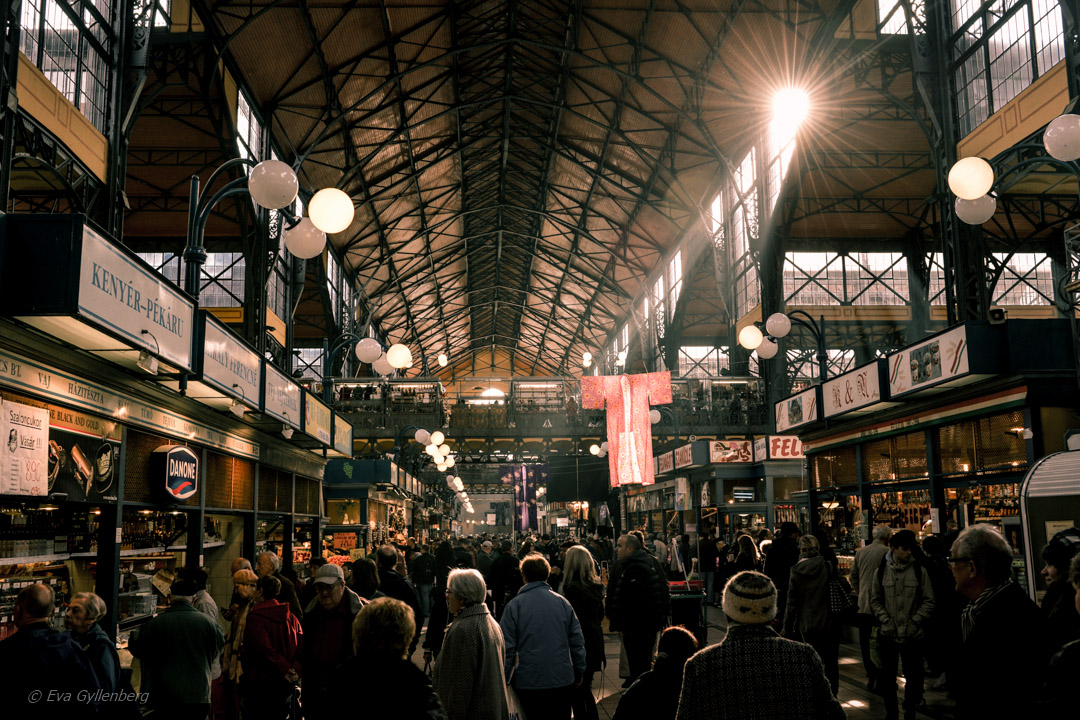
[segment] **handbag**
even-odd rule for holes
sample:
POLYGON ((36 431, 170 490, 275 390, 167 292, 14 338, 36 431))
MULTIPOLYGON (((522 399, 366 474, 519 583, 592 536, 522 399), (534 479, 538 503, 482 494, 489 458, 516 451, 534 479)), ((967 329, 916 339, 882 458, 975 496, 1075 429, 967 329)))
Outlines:
POLYGON ((835 573, 828 582, 829 598, 829 609, 832 614, 841 617, 852 614, 858 607, 850 585, 847 580, 835 573))

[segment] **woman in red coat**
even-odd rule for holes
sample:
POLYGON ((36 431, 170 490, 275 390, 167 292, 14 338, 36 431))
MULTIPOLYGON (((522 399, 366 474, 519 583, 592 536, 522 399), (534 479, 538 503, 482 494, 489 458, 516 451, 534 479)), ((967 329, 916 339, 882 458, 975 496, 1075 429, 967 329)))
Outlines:
POLYGON ((291 612, 288 605, 276 600, 281 586, 276 576, 268 575, 258 579, 252 608, 248 614, 241 654, 244 671, 240 685, 243 716, 271 720, 284 720, 295 684, 299 678, 301 666, 302 634, 301 624, 291 612))

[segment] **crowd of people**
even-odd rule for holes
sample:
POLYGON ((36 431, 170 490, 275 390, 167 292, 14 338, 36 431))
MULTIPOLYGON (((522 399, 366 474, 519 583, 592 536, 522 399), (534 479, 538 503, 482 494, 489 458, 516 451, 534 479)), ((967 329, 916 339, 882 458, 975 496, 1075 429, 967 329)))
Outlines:
POLYGON ((219 607, 207 591, 207 575, 199 567, 182 569, 171 586, 170 606, 133 633, 128 647, 139 663, 136 694, 108 634, 96 623, 107 614, 103 600, 93 593, 78 593, 68 600, 65 633, 49 624, 56 602, 49 585, 28 584, 15 603, 16 634, 0 643, 4 689, 17 717, 30 717, 40 701, 49 716, 181 719, 321 720, 363 713, 411 720, 509 720, 512 714, 532 720, 598 720, 593 684, 606 665, 604 620, 621 643, 620 675, 625 678, 614 720, 812 719, 845 717, 837 695, 840 633, 844 623, 857 626, 869 688, 882 697, 887 719, 901 717, 897 678, 903 671, 903 717, 915 718, 922 706, 925 672, 956 699, 956 718, 1019 717, 1041 709, 1048 716, 1074 713, 1069 682, 1080 674, 1080 530, 1058 532, 1043 552, 1047 592, 1040 608, 1013 579, 1013 550, 991 526, 973 525, 954 537, 918 539, 911 531, 875 527, 871 542, 857 552, 847 585, 826 542, 786 524, 776 534, 741 535, 732 546, 702 537, 695 552, 684 535, 671 542, 633 530, 615 541, 594 537, 587 540, 458 538, 428 546, 411 541, 374 548, 371 555, 340 564, 313 557, 307 584, 283 574, 279 557, 271 551, 232 563, 233 592, 227 607, 219 607), (727 617, 724 640, 706 647, 696 628, 672 626, 670 583, 687 578, 695 566, 709 596, 727 617), (412 662, 422 637, 424 661, 412 662))

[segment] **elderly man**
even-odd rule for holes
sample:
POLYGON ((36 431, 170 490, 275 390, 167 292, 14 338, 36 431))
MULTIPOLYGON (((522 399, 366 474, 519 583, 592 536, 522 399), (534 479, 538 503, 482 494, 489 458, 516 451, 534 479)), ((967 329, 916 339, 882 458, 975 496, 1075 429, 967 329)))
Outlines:
POLYGON ((887 525, 878 525, 872 529, 872 543, 856 551, 849 579, 853 592, 857 594, 858 602, 856 623, 859 630, 862 659, 867 675, 867 688, 873 692, 878 690, 878 669, 872 659, 870 648, 870 641, 876 622, 870 603, 873 579, 889 549, 889 540, 893 530, 887 525))
POLYGON ((959 592, 970 601, 961 615, 962 646, 954 671, 950 673, 950 688, 957 699, 957 720, 980 718, 1015 718, 1029 716, 1050 654, 1045 622, 1037 606, 1012 579, 1013 551, 998 531, 990 525, 981 524, 967 527, 951 546, 950 566, 959 592))
POLYGON ((500 622, 505 645, 505 668, 508 676, 507 681, 513 685, 526 718, 541 718, 545 720, 570 720, 573 689, 582 681, 586 668, 586 656, 583 635, 579 621, 568 601, 553 591, 547 581, 550 567, 546 559, 538 553, 531 553, 521 561, 521 572, 526 584, 507 605, 500 622))
POLYGON ((91 693, 101 687, 90 661, 72 636, 49 627, 48 621, 54 613, 54 593, 50 586, 38 583, 21 589, 15 600, 14 619, 18 632, 0 643, 0 688, 6 701, 4 716, 14 718, 49 717, 81 718, 94 716, 97 704, 77 700, 79 692, 91 693))
POLYGON ((669 612, 670 596, 667 580, 663 577, 656 561, 643 548, 641 541, 636 535, 628 534, 620 537, 616 546, 618 567, 609 584, 606 607, 606 612, 611 621, 612 630, 621 630, 629 668, 629 676, 624 686, 628 686, 641 674, 649 669, 658 634, 665 623, 669 612))
POLYGON ((224 636, 219 625, 192 605, 197 589, 190 581, 177 580, 171 587, 171 604, 169 609, 150 620, 129 642, 129 650, 140 660, 142 684, 140 689, 148 694, 148 706, 157 717, 181 720, 204 720, 210 709, 211 667, 224 648, 224 636))
POLYGON ((333 671, 353 655, 352 630, 353 620, 367 602, 345 585, 343 571, 338 565, 328 563, 318 569, 312 583, 318 596, 306 608, 303 623, 305 641, 303 647, 304 682, 306 691, 304 707, 305 715, 312 720, 316 720, 325 716, 320 701, 328 687, 333 671))
POLYGON ((676 720, 740 720, 747 717, 768 718, 813 718, 820 720, 845 717, 843 709, 831 690, 823 665, 816 651, 809 645, 779 637, 770 624, 777 614, 777 589, 768 577, 753 570, 737 573, 726 585, 722 597, 722 607, 728 619, 728 631, 723 641, 699 652, 686 663, 676 720))
POLYGON ((281 561, 277 554, 272 552, 262 552, 257 557, 256 572, 260 578, 271 574, 278 579, 281 584, 278 600, 289 605, 290 610, 297 619, 303 621, 304 613, 300 605, 295 584, 280 573, 281 561))

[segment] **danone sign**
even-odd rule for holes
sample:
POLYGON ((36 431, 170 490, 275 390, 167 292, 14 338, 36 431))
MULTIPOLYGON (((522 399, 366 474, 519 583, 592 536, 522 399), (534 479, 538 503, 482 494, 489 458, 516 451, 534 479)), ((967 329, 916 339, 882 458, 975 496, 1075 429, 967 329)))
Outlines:
POLYGON ((151 458, 151 476, 155 485, 166 498, 171 501, 184 500, 194 495, 198 490, 198 479, 199 475, 198 456, 191 448, 184 446, 161 446, 153 451, 151 458))

